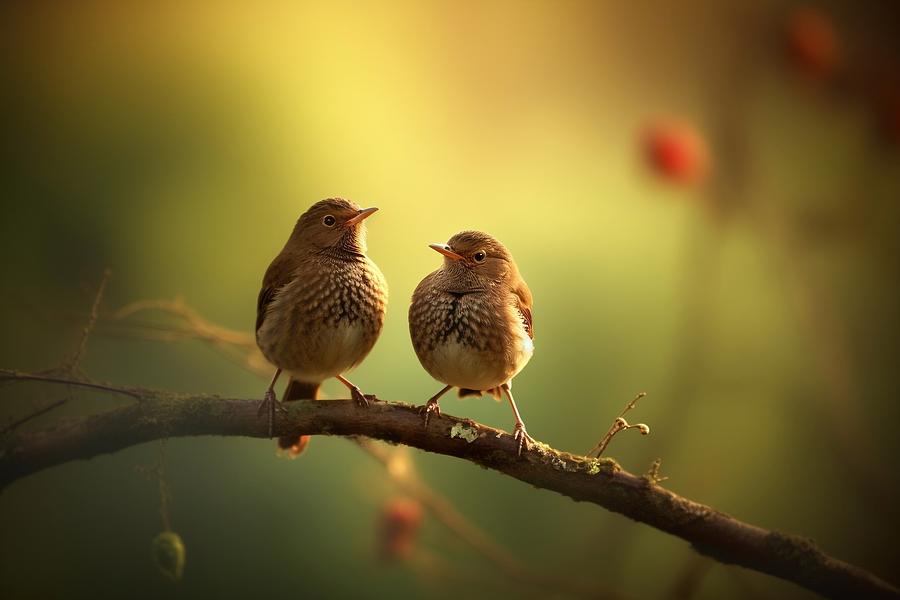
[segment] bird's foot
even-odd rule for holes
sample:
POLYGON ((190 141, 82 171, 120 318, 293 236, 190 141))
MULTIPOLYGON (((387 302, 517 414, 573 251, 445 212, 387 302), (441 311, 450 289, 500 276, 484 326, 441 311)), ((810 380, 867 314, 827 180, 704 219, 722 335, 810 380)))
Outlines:
POLYGON ((286 415, 287 410, 278 399, 273 388, 267 389, 263 400, 258 405, 257 415, 260 417, 266 413, 268 417, 268 438, 273 437, 274 429, 274 422, 276 411, 286 415))
POLYGON ((523 422, 518 422, 515 426, 513 437, 518 443, 517 455, 521 457, 523 450, 529 450, 531 445, 536 442, 527 432, 523 422))
POLYGON ((351 388, 351 396, 354 401, 358 407, 363 408, 367 408, 370 401, 376 401, 377 397, 373 394, 364 394, 359 387, 355 386, 351 388))
POLYGON ((423 415, 424 421, 424 426, 427 430, 429 420, 432 413, 439 417, 441 416, 441 410, 438 403, 438 400, 431 398, 426 404, 419 408, 419 412, 423 415))

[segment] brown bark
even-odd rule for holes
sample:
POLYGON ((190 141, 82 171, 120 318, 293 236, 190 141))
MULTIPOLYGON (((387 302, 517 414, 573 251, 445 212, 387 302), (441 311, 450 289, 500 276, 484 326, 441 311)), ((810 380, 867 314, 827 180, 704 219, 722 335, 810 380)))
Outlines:
MULTIPOLYGON (((460 458, 500 472, 540 488, 551 490, 579 501, 591 502, 686 540, 701 554, 783 578, 831 598, 898 598, 898 589, 864 570, 824 554, 811 540, 750 525, 719 511, 677 495, 645 478, 622 470, 612 459, 592 459, 538 446, 517 458, 517 444, 508 433, 447 415, 431 418, 426 431, 416 407, 402 403, 374 402, 365 410, 349 400, 295 402, 275 424, 275 436, 313 434, 366 436, 460 458)), ((0 452, 0 489, 18 478, 75 459, 86 459, 148 441, 169 437, 211 435, 267 438, 267 421, 257 416, 257 402, 200 395, 180 395, 154 391, 121 388, 142 398, 136 404, 83 418, 64 420, 52 427, 40 431, 15 432, 7 437, 0 452)))

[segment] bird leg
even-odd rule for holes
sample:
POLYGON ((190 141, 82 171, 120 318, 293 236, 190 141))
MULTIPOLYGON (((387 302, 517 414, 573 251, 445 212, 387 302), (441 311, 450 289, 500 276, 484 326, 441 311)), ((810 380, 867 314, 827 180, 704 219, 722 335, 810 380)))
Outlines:
POLYGON ((274 387, 282 371, 279 367, 275 373, 265 393, 264 399, 258 404, 258 417, 262 416, 265 411, 268 415, 268 437, 272 439, 274 431, 274 420, 276 411, 287 414, 287 410, 278 400, 275 392, 274 387))
POLYGON ((378 400, 374 394, 370 395, 363 394, 360 388, 345 378, 341 375, 337 375, 336 378, 347 387, 351 392, 351 396, 358 406, 363 408, 368 407, 370 399, 372 401, 378 400))
POLYGON ((424 425, 427 430, 430 414, 433 413, 437 416, 441 416, 441 411, 438 402, 441 396, 451 389, 452 385, 447 385, 436 394, 430 398, 424 406, 420 407, 419 411, 424 417, 424 425))
POLYGON ((514 413, 516 421, 514 433, 514 440, 518 441, 518 449, 517 454, 521 456, 523 449, 528 450, 531 444, 535 441, 527 432, 524 424, 510 390, 508 383, 505 383, 500 387, 507 397, 514 413))

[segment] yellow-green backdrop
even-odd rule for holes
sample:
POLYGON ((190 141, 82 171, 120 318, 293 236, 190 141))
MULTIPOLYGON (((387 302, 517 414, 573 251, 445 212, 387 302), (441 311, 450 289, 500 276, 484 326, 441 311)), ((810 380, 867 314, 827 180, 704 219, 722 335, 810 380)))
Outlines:
MULTIPOLYGON (((426 246, 469 227, 489 231, 509 246, 535 296, 536 353, 516 382, 517 401, 532 435, 560 449, 584 453, 637 391, 650 393, 628 417, 652 426, 649 438, 626 431, 608 450, 629 470, 642 472, 659 456, 667 487, 754 523, 815 538, 828 552, 896 578, 897 479, 897 317, 898 149, 883 140, 875 108, 848 83, 804 80, 782 59, 780 30, 791 7, 786 2, 694 2, 582 2, 30 3, 2 8, 5 125, 0 238, 0 366, 30 370, 49 368, 74 349, 104 267, 114 272, 82 367, 99 380, 237 397, 260 397, 266 383, 199 343, 165 344, 120 336, 109 318, 115 308, 137 299, 182 297, 208 319, 250 333, 261 276, 301 212, 318 199, 338 194, 381 209, 369 222, 369 251, 390 282, 390 302, 383 336, 353 380, 383 398, 421 403, 440 387, 419 366, 408 339, 405 310, 416 283, 440 261, 426 246), (640 151, 642 130, 659 116, 687 120, 710 141, 711 179, 704 185, 678 185, 653 176, 640 151)), ((388 565, 375 558, 376 517, 396 490, 378 465, 340 438, 317 438, 297 461, 277 460, 267 441, 233 438, 172 439, 167 446, 172 523, 188 548, 184 580, 175 586, 155 572, 148 545, 160 528, 156 483, 134 468, 156 460, 154 443, 21 479, 0 494, 0 594, 7 598, 88 597, 480 597, 528 594, 427 516, 418 547, 445 575, 437 576, 419 561, 388 565)), ((629 520, 449 458, 413 453, 422 476, 497 541, 534 570, 578 575, 636 598, 666 597, 697 560, 686 543, 629 520)), ((872 66, 863 50, 896 60, 896 9, 833 2, 822 5, 840 33, 845 60, 872 66)), ((809 597, 793 585, 728 566, 706 570, 694 597, 809 597)), ((0 388, 0 414, 10 421, 67 392, 58 388, 7 384, 0 388)), ((509 409, 488 399, 445 400, 444 411, 510 429, 509 409)), ((125 400, 79 392, 75 401, 27 426, 122 404, 125 400)), ((327 395, 345 394, 331 381, 327 395)))

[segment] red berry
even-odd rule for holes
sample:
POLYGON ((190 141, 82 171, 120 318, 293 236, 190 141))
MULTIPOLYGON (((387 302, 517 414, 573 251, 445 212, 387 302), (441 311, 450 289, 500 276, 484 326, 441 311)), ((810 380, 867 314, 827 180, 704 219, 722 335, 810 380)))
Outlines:
POLYGON ((830 19, 824 14, 813 8, 806 7, 795 10, 790 17, 787 28, 787 46, 789 57, 797 69, 804 74, 815 79, 821 79, 833 73, 840 64, 840 42, 830 19))
POLYGON ((690 124, 674 121, 654 123, 647 130, 644 136, 644 151, 651 168, 658 174, 670 180, 684 184, 690 184, 703 180, 709 171, 709 153, 705 139, 690 124))
POLYGON ((407 498, 396 498, 385 504, 380 515, 379 532, 379 546, 382 557, 389 560, 401 560, 407 558, 414 548, 423 517, 423 511, 421 506, 417 501, 407 498))

